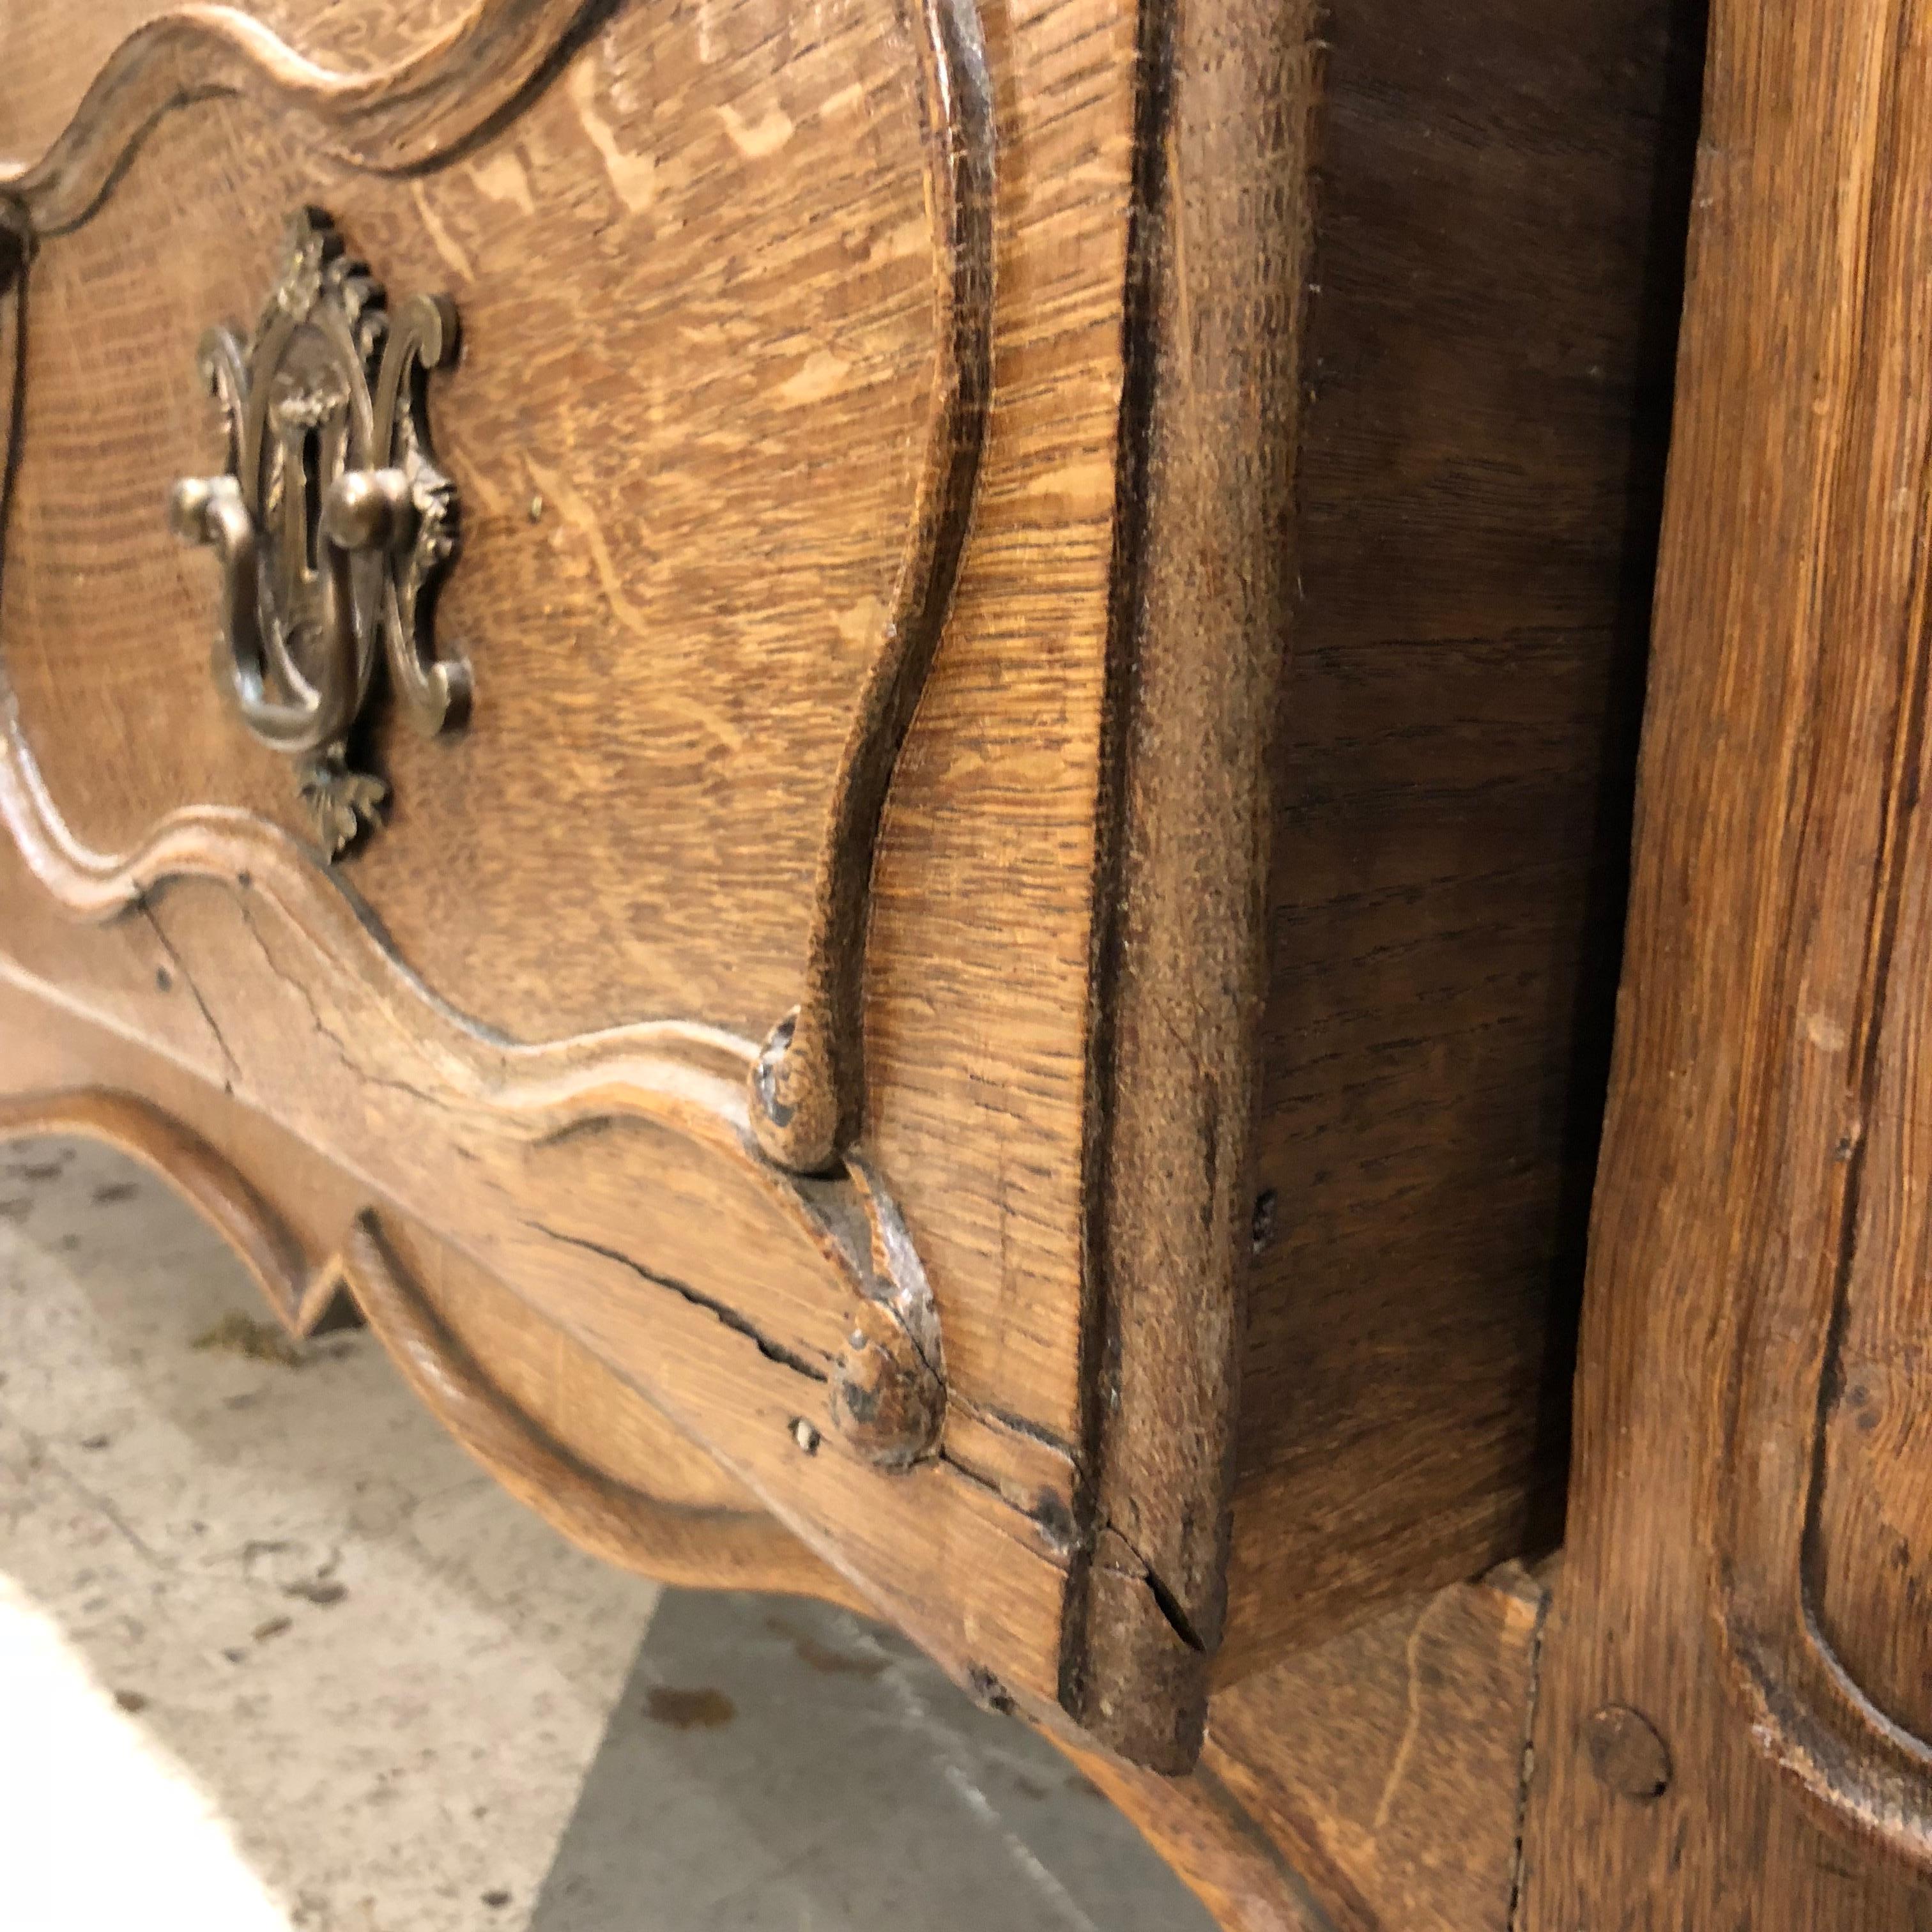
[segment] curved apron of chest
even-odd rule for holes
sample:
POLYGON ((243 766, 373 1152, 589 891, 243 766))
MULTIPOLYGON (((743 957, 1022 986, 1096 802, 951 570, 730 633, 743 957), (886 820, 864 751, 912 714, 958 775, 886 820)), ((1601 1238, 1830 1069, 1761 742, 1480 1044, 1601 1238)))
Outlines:
POLYGON ((220 1152, 155 1106, 132 1096, 100 1088, 0 1097, 0 1142, 46 1135, 89 1138, 132 1159, 166 1183, 233 1251, 292 1337, 306 1337, 346 1292, 416 1394, 464 1448, 508 1490, 586 1552, 628 1570, 680 1587, 754 1588, 855 1602, 852 1592, 769 1515, 650 1493, 594 1466, 551 1433, 497 1384, 399 1262, 374 1210, 356 1214, 335 1252, 314 1261, 273 1206, 220 1152))

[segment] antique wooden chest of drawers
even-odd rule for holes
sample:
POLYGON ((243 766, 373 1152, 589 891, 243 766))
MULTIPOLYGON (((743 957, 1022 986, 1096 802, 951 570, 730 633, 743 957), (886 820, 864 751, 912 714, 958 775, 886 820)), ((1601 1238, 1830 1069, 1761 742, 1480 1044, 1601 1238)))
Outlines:
POLYGON ((10 396, 0 570, 0 1082, 9 1124, 102 1132, 164 1168, 231 1236, 297 1328, 350 1292, 425 1398, 502 1478, 590 1546, 656 1574, 820 1590, 902 1625, 976 1690, 1128 1763, 1178 1774, 1195 1762, 1211 1692, 1556 1538, 1573 1317, 1608 1045, 1700 46, 1664 0, 1192 7, 1157 0, 477 0, 70 10, 14 0, 0 38, 0 334, 10 396))

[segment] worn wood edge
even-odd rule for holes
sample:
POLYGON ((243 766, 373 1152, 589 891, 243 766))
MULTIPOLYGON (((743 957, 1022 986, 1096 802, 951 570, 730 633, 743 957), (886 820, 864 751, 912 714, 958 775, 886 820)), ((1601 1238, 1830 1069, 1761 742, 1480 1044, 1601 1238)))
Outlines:
POLYGON ((1250 1247, 1254 1041, 1265 987, 1265 897, 1271 824, 1268 759, 1294 589, 1292 518, 1303 290, 1310 240, 1308 149, 1318 76, 1313 5, 1204 10, 1148 0, 1142 6, 1135 164, 1095 890, 1085 1126, 1087 1400, 1091 1554, 1078 1577, 1063 1657, 1062 1702, 1106 1747, 1135 1762, 1178 1773, 1198 1756, 1224 1616, 1244 1288, 1250 1247))
POLYGON ((992 398, 994 268, 995 137, 993 86, 976 0, 914 0, 920 22, 918 77, 935 250, 936 397, 909 534, 881 646, 868 668, 834 784, 814 885, 800 1003, 768 1035, 754 1074, 754 1121, 761 1144, 775 1161, 806 1172, 829 1167, 860 1133, 865 1102, 863 988, 873 861, 892 776, 940 644, 970 534, 992 398))
POLYGON ((109 56, 68 124, 42 158, 0 176, 0 189, 22 207, 36 233, 50 238, 80 226, 100 206, 155 124, 173 110, 219 95, 246 94, 281 118, 292 142, 364 170, 388 172, 418 172, 454 159, 513 116, 612 10, 611 0, 477 0, 466 14, 391 66, 358 74, 332 70, 307 58, 251 16, 224 5, 184 5, 138 28, 109 56))
POLYGON ((372 1210, 359 1214, 338 1252, 313 1264, 277 1212, 232 1165, 196 1134, 139 1096, 104 1089, 0 1097, 0 1142, 50 1134, 88 1138, 137 1161, 170 1186, 235 1252, 290 1335, 308 1336, 346 1289, 419 1400, 493 1478, 580 1548, 619 1567, 670 1584, 690 1587, 740 1587, 819 1595, 857 1609, 863 1605, 836 1572, 820 1564, 774 1519, 763 1514, 680 1504, 617 1481, 563 1448, 498 1388, 396 1264, 372 1210))
MULTIPOLYGON (((827 1172, 858 1135, 864 1109, 862 981, 873 860, 892 774, 938 646, 969 536, 991 400, 994 272, 994 124, 992 84, 976 0, 921 0, 910 10, 934 259, 934 400, 890 613, 862 685, 832 786, 815 874, 799 1003, 772 1028, 752 1070, 752 1124, 770 1158, 800 1173, 827 1172)), ((103 205, 151 129, 169 112, 220 95, 242 95, 286 118, 295 142, 368 172, 422 172, 456 159, 512 119, 614 10, 610 0, 484 0, 440 37, 389 68, 359 76, 320 68, 248 16, 224 7, 186 6, 136 30, 111 56, 46 158, 0 182, 0 288, 22 272, 28 236, 45 241, 79 228, 103 205)))

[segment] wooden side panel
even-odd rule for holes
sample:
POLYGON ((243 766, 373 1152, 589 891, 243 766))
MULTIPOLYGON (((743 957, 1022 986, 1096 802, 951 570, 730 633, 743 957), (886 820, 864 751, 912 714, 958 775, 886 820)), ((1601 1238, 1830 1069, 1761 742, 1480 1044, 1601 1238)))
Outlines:
POLYGON ((1630 944, 1586 1306, 1568 1587, 1551 1630, 1526 1844, 1524 1932, 1751 1927, 1753 1932, 1905 1932, 1932 1924, 1932 1712, 1925 1694, 1925 1595, 1932 1553, 1926 1462, 1926 992, 1932 581, 1932 14, 1916 1, 1723 0, 1716 6, 1640 800, 1630 944), (1592 1750, 1610 1712, 1635 1712, 1660 1743, 1668 1781, 1635 1790, 1592 1750))
POLYGON ((1564 1384, 1616 970, 1634 744, 1663 454, 1700 40, 1691 8, 1649 0, 1537 8, 1498 0, 1444 8, 1346 0, 1327 11, 1298 488, 1300 585, 1283 692, 1259 1108, 1257 1219, 1230 1589, 1228 1675, 1365 1611, 1379 1596, 1465 1576, 1549 1533, 1563 1465, 1564 1384))
POLYGON ((1208 1903, 1228 1932, 1505 1932, 1514 1895, 1521 1778, 1547 1593, 1520 1565, 1508 1564, 1478 1585, 1460 1585, 1407 1605, 1216 1692, 1200 1766, 1186 1778, 1162 1779, 1088 1754, 1072 1754, 1208 1903))

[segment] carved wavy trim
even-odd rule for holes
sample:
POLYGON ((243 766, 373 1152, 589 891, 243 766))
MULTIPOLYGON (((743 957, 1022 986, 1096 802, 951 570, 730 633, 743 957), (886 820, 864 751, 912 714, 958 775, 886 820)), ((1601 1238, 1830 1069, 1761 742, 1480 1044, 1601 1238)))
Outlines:
MULTIPOLYGON (((1925 847, 1918 782, 1932 708, 1932 644, 1922 622, 1928 588, 1923 548, 1916 548, 1896 669, 1868 671, 1888 710, 1884 820, 1876 854, 1860 849, 1845 870, 1859 898, 1833 902, 1822 886, 1852 812, 1837 798, 1806 827, 1807 851, 1791 885, 1792 963, 1777 1012, 1790 1016, 1821 1010, 1828 966, 1814 932, 1861 922, 1844 1077, 1811 1086, 1809 1071, 1767 1083, 1760 1144, 1778 1149, 1739 1269, 1749 1288, 1727 1335, 1727 1381, 1717 1445, 1720 1482, 1714 1515, 1714 1618, 1731 1686, 1750 1717, 1754 1741, 1835 1826, 1880 1841, 1912 1868, 1932 1870, 1932 1742, 1882 1709, 1836 1648, 1821 1618, 1826 1528, 1822 1517, 1830 1426, 1844 1374, 1841 1356, 1866 1226, 1887 1227, 1867 1196, 1874 1134, 1900 1130, 1885 1093, 1885 1043, 1904 1004, 1915 1014, 1924 989, 1894 969, 1900 934, 1908 929, 1925 847)), ((1873 548, 1870 525, 1845 522, 1832 535, 1849 551, 1873 548)), ((1848 649, 1875 652, 1871 612, 1861 604, 1848 649)), ((1765 1028, 1748 1049, 1775 1067, 1784 1046, 1765 1028)), ((1833 752, 1859 765, 1870 754, 1860 743, 1833 752)), ((1916 1609, 1907 1576, 1898 1599, 1904 1615, 1916 1609)), ((1920 440, 1914 460, 1922 467, 1932 449, 1920 440)), ((1840 723, 1821 700, 1827 735, 1840 723)), ((1815 642, 1835 649, 1838 639, 1824 630, 1815 642)))
POLYGON ((803 1172, 828 1166, 859 1133, 864 1104, 862 1003, 865 950, 874 854, 892 774, 938 647, 967 542, 986 436, 991 392, 994 278, 994 122, 992 84, 976 0, 915 0, 922 28, 920 78, 936 249, 937 397, 912 525, 881 646, 868 670, 834 786, 816 882, 800 1003, 768 1036, 756 1071, 756 1124, 761 1144, 773 1160, 803 1172))
POLYGON ((299 1243, 264 1200, 228 1162, 196 1136, 154 1107, 130 1096, 94 1088, 22 1097, 0 1097, 0 1142, 42 1134, 81 1136, 103 1143, 136 1160, 170 1184, 235 1253, 285 1327, 298 1336, 310 1332, 335 1291, 332 1283, 322 1292, 299 1243))
POLYGON ((68 126, 44 158, 0 181, 39 237, 54 236, 80 225, 99 206, 154 124, 174 109, 224 94, 248 94, 274 112, 294 142, 365 170, 388 172, 419 172, 453 159, 512 117, 612 10, 610 0, 478 0, 465 16, 391 67, 358 75, 331 70, 298 54, 257 20, 220 5, 186 5, 137 29, 110 55, 68 126))
POLYGON ((1822 1430, 1805 1445, 1809 1481, 1801 1502, 1778 1487, 1783 1460, 1760 1467, 1767 1423, 1744 1419, 1786 1410, 1808 1390, 1821 1399, 1835 1346, 1835 1322, 1822 1324, 1808 1345, 1787 1328, 1781 1345, 1762 1322, 1745 1325, 1732 1363, 1738 1406, 1724 1453, 1726 1504, 1715 1526, 1715 1621, 1730 1683, 1749 1716, 1754 1742, 1838 1827, 1879 1841, 1914 1868, 1932 1868, 1932 1744, 1898 1724, 1876 1703, 1838 1653, 1818 1620, 1816 1589, 1807 1574, 1818 1532, 1817 1506, 1825 1447, 1822 1430))
MULTIPOLYGON (((1720 1489, 1714 1526, 1714 1620, 1730 1684, 1748 1714, 1756 1744, 1838 1828, 1880 1840, 1912 1868, 1932 1869, 1932 1742, 1900 1725, 1876 1702, 1835 1648, 1820 1618, 1824 1485, 1829 1424, 1858 1248, 1859 1180, 1868 1145, 1862 1130, 1847 1160, 1836 1154, 1822 1180, 1830 1206, 1817 1247, 1776 1226, 1753 1272, 1760 1293, 1736 1320, 1730 1346, 1728 1401, 1720 1436, 1720 1489)), ((1880 1118, 1876 1045, 1883 1030, 1892 976, 1882 962, 1910 885, 1906 871, 1912 842, 1900 835, 1887 853, 1869 910, 1867 975, 1854 1033, 1856 1090, 1834 1118, 1868 1123, 1880 1118)), ((1918 652, 1899 729, 1918 734, 1928 701, 1932 657, 1918 652)), ((1797 1198, 1806 1183, 1794 1175, 1780 1183, 1780 1204, 1797 1198)))
MULTIPOLYGON (((751 1075, 754 1131, 769 1157, 801 1174, 829 1171, 858 1135, 863 1112, 863 962, 874 851, 891 777, 938 648, 964 552, 985 442, 992 383, 995 134, 992 83, 976 0, 914 0, 918 84, 934 244, 935 398, 910 525, 880 644, 866 673, 833 782, 813 891, 799 1001, 770 1034, 751 1075)), ((608 0, 483 0, 445 34, 389 69, 356 76, 320 68, 244 15, 219 6, 182 8, 135 33, 115 52, 46 157, 0 184, 0 215, 40 241, 77 227, 99 206, 150 129, 170 111, 221 94, 244 94, 275 110, 296 142, 367 170, 419 172, 450 160, 501 127, 610 11, 608 0)), ((0 287, 8 280, 6 223, 0 221, 0 287)))
POLYGON ((910 1464, 935 1448, 943 1418, 945 1376, 938 1313, 925 1274, 893 1202, 862 1162, 850 1158, 832 1175, 799 1176, 764 1159, 752 1130, 748 1097, 755 1048, 724 1030, 682 1022, 647 1022, 532 1046, 488 1034, 443 1003, 381 942, 373 921, 346 888, 322 872, 293 836, 243 811, 202 808, 171 815, 133 855, 113 859, 92 852, 77 842, 52 808, 32 756, 10 718, 0 736, 0 815, 34 877, 64 909, 83 919, 110 920, 167 880, 195 876, 220 882, 273 908, 316 954, 332 983, 359 985, 380 1011, 410 1014, 408 1038, 453 1103, 475 1108, 525 1142, 544 1142, 595 1121, 635 1118, 663 1125, 746 1172, 810 1245, 848 1298, 852 1322, 832 1380, 830 1422, 863 1454, 885 1467, 910 1464))
POLYGON ((805 1586, 849 1600, 835 1574, 820 1571, 776 1520, 748 1512, 677 1505, 616 1480, 561 1445, 496 1386, 394 1259, 373 1213, 358 1214, 336 1254, 314 1265, 285 1223, 232 1166, 194 1133, 148 1103, 119 1093, 89 1089, 0 1100, 0 1142, 45 1133, 84 1136, 112 1147, 142 1163, 176 1190, 236 1254, 290 1334, 308 1335, 341 1292, 350 1294, 418 1398, 494 1478, 584 1550, 616 1565, 676 1585, 798 1589, 805 1586))

